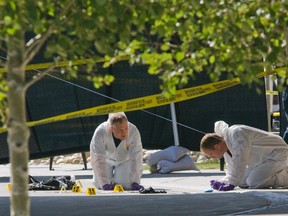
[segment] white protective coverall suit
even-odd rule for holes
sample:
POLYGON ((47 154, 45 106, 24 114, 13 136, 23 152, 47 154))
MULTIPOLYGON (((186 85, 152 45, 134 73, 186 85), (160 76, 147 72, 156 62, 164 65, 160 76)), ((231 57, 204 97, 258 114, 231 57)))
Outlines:
POLYGON ((130 189, 131 184, 135 182, 140 184, 140 180, 142 175, 143 169, 143 157, 141 137, 139 132, 136 126, 128 121, 128 136, 126 140, 122 140, 117 148, 114 142, 112 133, 108 129, 109 123, 106 121, 98 126, 95 131, 90 144, 90 151, 91 163, 93 171, 93 183, 97 189, 101 189, 104 184, 121 184, 124 189, 130 189))
POLYGON ((244 125, 234 125, 230 127, 223 121, 219 121, 215 123, 215 133, 218 135, 223 137, 232 156, 227 151, 224 155, 224 158, 227 164, 226 176, 220 181, 236 186, 254 188, 281 187, 288 187, 288 181, 287 165, 288 159, 288 147, 284 140, 280 136, 258 129, 244 125))

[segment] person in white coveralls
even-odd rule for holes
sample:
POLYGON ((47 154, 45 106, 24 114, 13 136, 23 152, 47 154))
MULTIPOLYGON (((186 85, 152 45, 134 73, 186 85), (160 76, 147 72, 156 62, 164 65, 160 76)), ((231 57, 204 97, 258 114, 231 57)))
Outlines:
POLYGON ((135 125, 129 122, 124 112, 110 113, 108 119, 97 127, 92 138, 90 145, 90 151, 91 163, 93 171, 93 183, 96 188, 106 190, 113 190, 116 184, 121 184, 124 189, 139 190, 145 188, 140 183, 143 170, 143 160, 142 145, 140 133, 135 125))
POLYGON ((288 147, 284 140, 280 136, 252 127, 244 125, 233 125, 229 127, 229 125, 223 121, 217 121, 215 124, 215 133, 209 133, 204 136, 201 141, 200 144, 201 151, 208 156, 215 158, 222 158, 223 156, 227 164, 226 175, 222 180, 211 180, 210 184, 213 189, 221 191, 227 191, 232 190, 237 186, 244 188, 279 188, 288 186, 288 169, 287 165, 288 159, 288 147))

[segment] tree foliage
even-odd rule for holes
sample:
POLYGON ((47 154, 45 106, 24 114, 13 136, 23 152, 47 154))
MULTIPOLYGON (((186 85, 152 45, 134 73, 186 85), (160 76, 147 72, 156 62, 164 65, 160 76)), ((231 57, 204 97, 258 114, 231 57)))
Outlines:
MULTIPOLYGON (((0 0, 0 64, 7 69, 7 73, 0 73, 0 95, 1 105, 0 119, 5 119, 8 130, 8 140, 12 169, 11 173, 14 186, 12 200, 13 211, 10 215, 29 215, 29 205, 14 205, 14 200, 26 200, 27 192, 25 186, 27 182, 28 142, 29 133, 26 125, 25 94, 28 88, 48 73, 52 72, 56 68, 52 66, 28 81, 24 67, 40 55, 43 59, 57 63, 64 60, 70 63, 62 70, 70 76, 77 76, 78 67, 72 63, 79 59, 95 59, 85 66, 88 73, 87 78, 93 80, 97 88, 113 82, 113 76, 98 73, 99 67, 107 67, 124 58, 129 60, 132 64, 145 64, 149 66, 148 72, 159 77, 163 81, 160 87, 165 96, 170 96, 179 88, 183 88, 199 73, 207 73, 212 81, 218 81, 223 74, 228 78, 239 77, 243 84, 250 84, 259 82, 255 75, 264 69, 271 70, 275 67, 286 65, 287 53, 287 38, 288 2, 284 0, 272 0, 268 1, 254 0, 219 0, 211 1, 199 0, 195 1, 175 0, 58 0, 0 0), (96 63, 99 58, 107 59, 102 65, 96 63), (20 167, 23 172, 15 172, 20 167), (20 157, 23 161, 15 160, 20 157)), ((286 70, 281 75, 286 78, 286 70)))
POLYGON ((224 72, 228 78, 239 76, 242 83, 249 84, 260 81, 254 76, 265 68, 269 70, 276 66, 285 66, 286 62, 287 10, 288 5, 286 1, 248 1, 244 0, 240 1, 204 1, 168 1, 164 7, 158 6, 154 14, 151 10, 143 16, 152 18, 150 28, 146 40, 141 37, 134 40, 129 45, 131 53, 125 52, 132 55, 137 50, 139 54, 132 60, 136 61, 139 60, 150 65, 149 72, 152 74, 159 74, 163 80, 163 90, 173 93, 177 87, 186 85, 189 79, 193 77, 197 73, 205 72, 209 74, 212 81, 217 81, 224 72), (145 47, 141 45, 146 42, 145 47))
MULTIPOLYGON (((74 60, 84 58, 94 58, 106 56, 108 62, 103 66, 107 67, 118 60, 117 56, 129 56, 131 63, 149 64, 149 73, 158 75, 163 81, 162 90, 168 94, 173 94, 177 88, 185 86, 192 77, 197 73, 205 72, 209 74, 212 81, 217 81, 223 73, 227 74, 229 79, 238 75, 243 83, 257 82, 256 74, 265 68, 270 69, 277 65, 284 66, 286 61, 286 52, 285 54, 287 31, 287 1, 260 1, 242 0, 237 2, 230 0, 206 1, 202 0, 189 2, 184 0, 150 1, 129 1, 125 0, 115 1, 110 0, 84 1, 76 0, 59 2, 50 0, 42 1, 8 1, 4 6, 3 24, 5 28, 1 28, 1 38, 5 37, 5 34, 13 34, 19 28, 26 32, 33 33, 33 37, 27 39, 26 64, 30 62, 45 43, 45 57, 50 60, 74 60)), ((109 84, 113 79, 107 76, 103 76, 102 83, 109 84)), ((78 68, 71 65, 70 72, 78 68)), ((95 67, 89 66, 89 71, 95 70, 95 67)))

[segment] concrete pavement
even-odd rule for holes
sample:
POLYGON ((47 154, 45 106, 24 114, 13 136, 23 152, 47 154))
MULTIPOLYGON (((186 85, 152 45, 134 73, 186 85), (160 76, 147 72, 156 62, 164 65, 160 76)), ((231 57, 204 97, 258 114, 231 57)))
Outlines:
MULTIPOLYGON (((212 179, 218 179, 224 176, 224 172, 217 170, 187 171, 176 172, 168 174, 150 174, 149 171, 145 171, 142 178, 142 185, 146 188, 151 187, 156 190, 164 190, 168 193, 148 194, 141 194, 136 191, 129 191, 119 192, 96 190, 96 195, 86 195, 86 189, 93 187, 91 183, 92 171, 89 165, 87 170, 83 170, 83 165, 54 165, 54 171, 50 171, 48 166, 35 165, 29 167, 29 174, 38 180, 46 180, 53 176, 60 176, 69 175, 82 185, 82 192, 78 193, 70 191, 30 191, 29 193, 31 200, 31 216, 72 215, 104 215, 207 215, 288 215, 288 189, 279 189, 253 190, 236 188, 235 190, 228 192, 221 192, 217 191, 209 192, 205 192, 209 187, 209 181, 212 179)), ((0 165, 0 216, 6 216, 10 215, 9 197, 10 193, 7 189, 10 173, 10 165, 0 165)))

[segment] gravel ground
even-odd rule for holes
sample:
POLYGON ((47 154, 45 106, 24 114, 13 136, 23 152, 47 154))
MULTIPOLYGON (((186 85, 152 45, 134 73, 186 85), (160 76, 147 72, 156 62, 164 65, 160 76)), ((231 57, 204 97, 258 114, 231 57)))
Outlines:
MULTIPOLYGON (((83 164, 82 155, 81 153, 76 153, 74 154, 55 156, 53 160, 53 164, 59 165, 64 164, 83 164)), ((214 159, 210 159, 201 153, 202 152, 191 151, 190 154, 191 158, 193 159, 195 163, 199 163, 204 162, 208 160, 212 160, 214 159)), ((49 165, 50 161, 50 158, 43 158, 41 159, 31 160, 29 163, 29 165, 49 165)), ((147 158, 150 154, 160 150, 143 150, 143 162, 145 163, 147 158)), ((86 158, 88 163, 90 163, 90 154, 89 152, 85 152, 86 158)))

